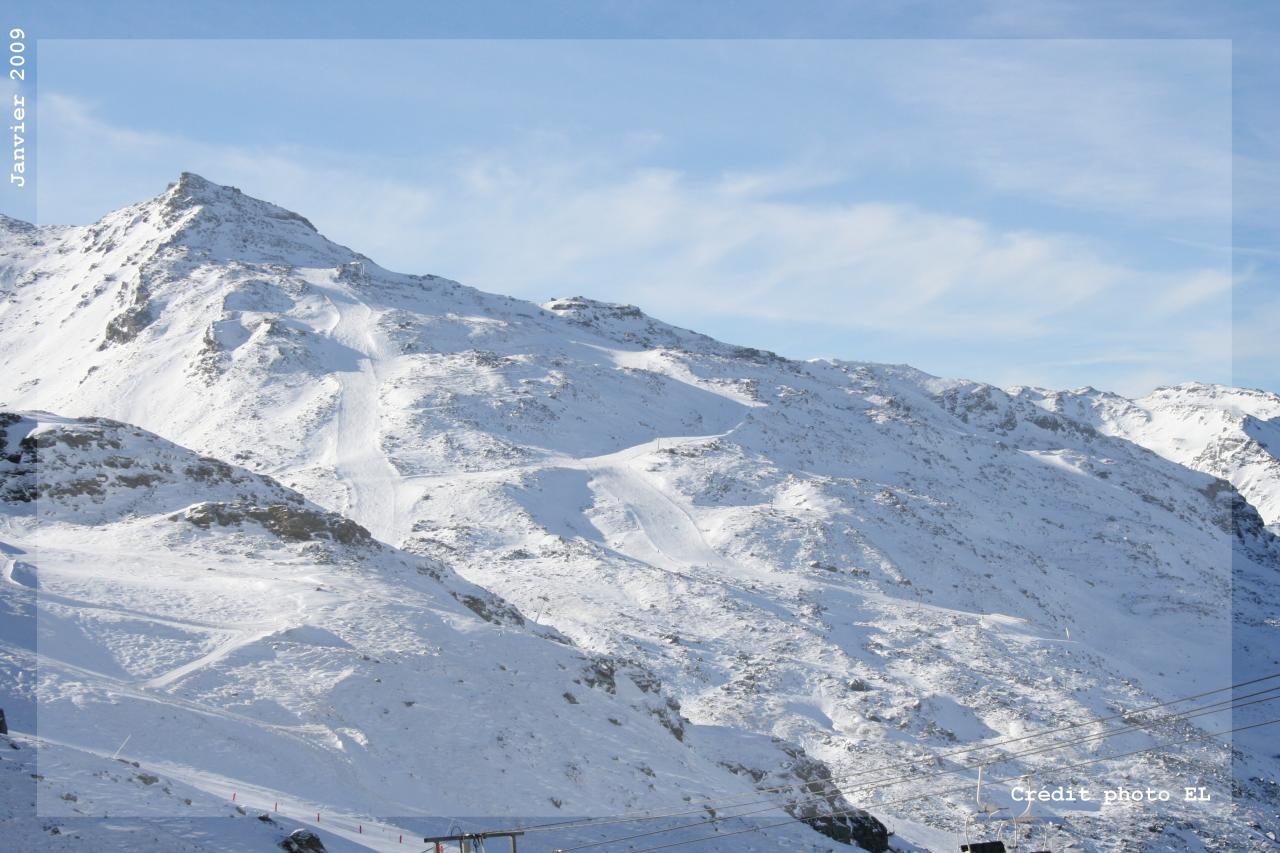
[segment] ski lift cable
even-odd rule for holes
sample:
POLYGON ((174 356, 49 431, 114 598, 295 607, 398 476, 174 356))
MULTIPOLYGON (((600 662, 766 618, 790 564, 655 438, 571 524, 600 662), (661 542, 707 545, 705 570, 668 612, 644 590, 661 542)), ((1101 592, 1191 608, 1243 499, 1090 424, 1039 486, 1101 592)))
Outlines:
MULTIPOLYGON (((1224 687, 1176 698, 1107 716, 1079 721, 1054 728, 987 743, 954 749, 921 759, 911 759, 879 765, 831 777, 828 781, 847 780, 896 767, 917 766, 920 760, 937 760, 957 755, 991 749, 1116 720, 1280 678, 1280 672, 1240 682, 1224 687)), ((593 819, 572 819, 520 827, 524 832, 556 831, 579 826, 603 825, 667 817, 698 812, 702 809, 693 809, 689 811, 656 813, 649 810, 593 819)), ((691 805, 702 805, 732 807, 732 800, 806 787, 812 783, 801 782, 755 789, 741 794, 718 797, 695 798, 685 801, 691 805)), ((1279 686, 1267 690, 1278 690, 1279 686)))
MULTIPOLYGON (((773 802, 764 798, 745 802, 729 802, 742 797, 781 792, 811 786, 811 781, 758 789, 731 797, 688 801, 698 807, 658 813, 652 811, 523 827, 524 832, 533 832, 596 827, 695 814, 717 806, 726 809, 773 802)), ((1141 725, 1136 724, 1071 740, 1057 742, 1032 750, 987 757, 954 769, 930 773, 878 779, 854 785, 850 791, 870 789, 902 781, 919 780, 933 776, 950 775, 989 764, 1015 760, 1022 757, 1128 733, 1141 729, 1141 725)), ((1279 685, 1179 712, 1167 714, 1148 723, 1155 723, 1190 718, 1255 703, 1236 704, 1241 700, 1279 691, 1279 685)), ((1220 689, 1093 721, 1099 723, 1194 699, 1268 679, 1257 679, 1220 689)), ((908 766, 919 767, 917 761, 902 761, 830 777, 824 781, 834 782, 864 776, 877 770, 908 766)), ((946 752, 932 757, 936 759, 1003 745, 996 744, 946 752)), ((1049 735, 1078 728, 1080 723, 1047 731, 1038 736, 1049 735)), ((795 805, 826 799, 821 796, 788 804, 795 805)), ((1025 741, 1035 736, 1022 736, 1002 743, 1025 741)), ((1268 701, 1280 698, 1278 694, 1260 701, 1268 701)))
MULTIPOLYGON (((1048 769, 1049 773, 1064 771, 1104 761, 1130 757, 1140 754, 1165 750, 1195 741, 1208 739, 1280 723, 1280 717, 1267 721, 1225 730, 1178 742, 1171 742, 1125 753, 1101 757, 1048 769)), ((745 834, 807 821, 814 818, 791 818, 776 823, 727 832, 637 849, 630 853, 645 853, 708 840, 717 840, 730 836, 745 834)), ((930 799, 948 794, 966 790, 968 785, 937 792, 917 795, 879 804, 881 806, 895 805, 925 799, 930 799)), ((820 817, 835 817, 853 814, 855 810, 847 810, 820 817)), ((1022 778, 1020 774, 995 781, 1006 782, 1022 778)), ((566 848, 564 853, 576 848, 566 848)))
MULTIPOLYGON (((756 801, 770 803, 764 807, 734 814, 727 814, 662 829, 653 830, 601 841, 587 843, 567 848, 558 848, 557 853, 565 853, 685 829, 714 824, 733 819, 778 810, 785 810, 784 805, 768 801, 756 801)), ((982 765, 971 765, 919 776, 907 776, 883 780, 854 788, 872 790, 906 782, 916 782, 947 775, 954 775, 976 767, 981 771, 982 765)), ((1219 712, 1227 708, 1198 709, 1192 713, 1165 716, 1161 720, 1182 719, 1219 712)), ((1036 754, 1073 744, 1077 741, 1052 746, 1010 756, 1004 760, 1011 760, 1026 755, 1036 754)), ((825 795, 786 804, 786 806, 793 807, 827 801, 830 797, 825 795)), ((1132 726, 1124 729, 1114 730, 1108 734, 1091 736, 1084 740, 1094 740, 1134 731, 1138 726, 1132 726)), ((1280 694, 1266 698, 1232 707, 1241 707, 1280 699, 1280 694)), ((1018 775, 996 780, 1002 782, 1025 777, 1025 772, 1018 775)), ((835 817, 849 812, 833 812, 826 815, 815 815, 815 817, 835 817)), ((672 813, 664 817, 675 817, 692 812, 672 813)), ((1059 768, 1047 768, 1049 770, 1037 769, 1037 773, 1050 772, 1059 768)), ((1103 757, 1086 763, 1107 760, 1103 757)), ((967 785, 951 790, 965 790, 967 785)), ((753 805, 757 803, 743 803, 738 806, 753 805)), ((1188 742, 1204 738, 1191 738, 1188 742)), ((878 807, 887 804, 874 804, 878 807)), ((591 828, 587 827, 569 827, 574 828, 591 828)))

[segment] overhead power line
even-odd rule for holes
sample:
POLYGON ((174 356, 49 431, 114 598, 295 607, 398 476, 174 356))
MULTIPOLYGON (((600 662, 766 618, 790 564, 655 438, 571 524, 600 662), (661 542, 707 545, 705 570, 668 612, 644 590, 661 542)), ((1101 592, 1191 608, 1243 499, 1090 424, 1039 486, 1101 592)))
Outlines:
MULTIPOLYGON (((1188 743, 1213 738, 1280 723, 1280 717, 1267 721, 1208 734, 1178 742, 1168 742, 1164 744, 1047 769, 1039 772, 1061 772, 1105 761, 1129 757, 1146 753, 1167 750, 1188 743)), ((648 853, 703 841, 762 831, 813 819, 792 818, 776 823, 678 841, 634 850, 629 853, 648 853)), ((937 797, 966 790, 970 786, 964 785, 942 791, 917 795, 879 804, 882 807, 937 797)), ((1014 781, 1025 778, 1026 774, 1019 774, 992 781, 997 783, 1014 781)), ((853 814, 856 810, 851 809, 822 817, 832 817, 853 814)), ((564 848, 566 852, 575 848, 564 848)))
MULTIPOLYGON (((729 794, 722 797, 705 797, 684 800, 687 805, 700 807, 676 812, 656 812, 652 809, 605 817, 558 821, 521 827, 527 833, 545 833, 591 826, 602 826, 694 814, 704 810, 701 806, 733 808, 732 800, 785 792, 799 788, 807 788, 811 783, 795 783, 758 788, 739 794, 729 794)), ((961 754, 999 748, 1007 745, 1075 730, 1083 726, 1096 725, 1179 704, 1280 678, 1280 671, 1270 675, 1176 698, 1094 719, 1083 720, 1031 733, 937 753, 926 759, 935 761, 961 754)), ((828 777, 828 781, 845 781, 895 767, 916 766, 923 758, 911 758, 907 760, 887 763, 828 777)))
MULTIPOLYGON (((942 771, 874 780, 854 787, 852 791, 868 791, 908 782, 919 782, 943 776, 954 775, 993 763, 1002 763, 1087 742, 1101 740, 1143 729, 1139 724, 1003 756, 942 771)), ((716 816, 698 821, 560 849, 560 853, 565 853, 685 829, 714 824, 729 820, 777 810, 827 801, 831 795, 822 795, 781 805, 769 799, 727 806, 731 808, 767 803, 763 808, 716 816)), ((1280 699, 1280 686, 1176 713, 1164 715, 1152 723, 1189 719, 1280 699), (1268 693, 1273 694, 1250 702, 1238 701, 1268 693)), ((696 809, 647 818, 651 820, 661 817, 677 817, 702 811, 696 809)), ((589 825, 564 827, 565 829, 598 827, 610 823, 601 822, 589 825)), ((818 817, 837 816, 848 812, 832 812, 818 817)), ((623 821, 611 821, 615 824, 623 821)))

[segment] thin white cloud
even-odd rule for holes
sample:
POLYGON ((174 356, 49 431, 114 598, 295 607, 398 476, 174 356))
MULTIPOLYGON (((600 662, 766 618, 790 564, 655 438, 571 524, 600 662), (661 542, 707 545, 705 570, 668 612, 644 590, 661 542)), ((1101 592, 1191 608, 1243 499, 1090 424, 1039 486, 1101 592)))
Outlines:
POLYGON ((1227 268, 1219 270, 1206 270, 1183 277, 1179 281, 1175 281, 1162 293, 1158 294, 1152 306, 1152 312, 1158 317, 1166 317, 1213 301, 1222 310, 1229 310, 1229 292, 1232 285, 1232 278, 1227 268))
POLYGON ((789 170, 703 182, 674 171, 620 165, 603 179, 574 172, 573 166, 526 156, 497 169, 489 160, 482 184, 471 175, 440 189, 452 216, 427 228, 430 246, 457 257, 461 247, 470 247, 462 268, 473 283, 536 297, 579 290, 640 301, 655 311, 697 310, 779 320, 833 323, 849 328, 888 330, 909 325, 918 331, 950 336, 994 333, 1025 338, 1041 334, 1056 317, 1123 290, 1127 300, 1145 291, 1167 316, 1211 295, 1221 278, 1214 269, 1155 274, 1108 259, 1091 241, 1070 235, 998 228, 971 218, 935 213, 911 205, 801 201, 742 189, 784 187, 793 179, 789 170))
MULTIPOLYGON (((113 173, 125 183, 154 182, 155 168, 165 163, 169 177, 186 168, 300 211, 325 233, 392 268, 446 275, 484 289, 538 299, 574 293, 637 304, 676 323, 700 316, 726 316, 948 339, 958 347, 980 337, 1034 343, 1073 327, 1107 341, 1112 364, 1135 352, 1164 353, 1171 338, 1185 338, 1188 316, 1224 294, 1222 273, 1211 268, 1157 273, 1117 261, 1091 239, 1068 234, 1004 229, 970 218, 934 212, 913 205, 808 201, 790 191, 822 184, 825 176, 807 167, 784 165, 775 172, 743 172, 697 180, 674 169, 649 167, 633 154, 578 153, 557 138, 507 150, 462 153, 435 167, 439 179, 425 187, 349 165, 332 151, 262 150, 216 145, 113 127, 75 99, 49 95, 44 100, 45 141, 41 193, 72 195, 104 164, 135 163, 136 175, 113 173), (83 155, 85 137, 96 140, 93 155, 83 155)), ((1214 374, 1222 365, 1223 339, 1210 336, 1174 358, 1161 381, 1214 374)), ((161 190, 151 185, 136 198, 161 190)))
POLYGON ((1231 208, 1231 48, 1227 40, 1119 41, 1093 40, 1072 41, 1030 40, 1003 42, 997 51, 986 41, 910 43, 893 50, 915 54, 915 62, 898 62, 882 82, 898 103, 915 109, 923 131, 894 144, 929 145, 928 158, 947 161, 998 189, 1087 210, 1113 211, 1144 218, 1227 222, 1231 208))

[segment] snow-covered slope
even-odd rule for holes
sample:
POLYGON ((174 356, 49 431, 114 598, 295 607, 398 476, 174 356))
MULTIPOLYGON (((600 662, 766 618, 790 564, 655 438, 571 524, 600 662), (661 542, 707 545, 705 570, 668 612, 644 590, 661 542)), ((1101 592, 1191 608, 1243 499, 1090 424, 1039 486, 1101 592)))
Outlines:
MULTIPOLYGON (((6 851, 152 851, 170 853, 257 853, 274 849, 285 836, 308 828, 278 812, 247 809, 133 760, 97 754, 59 744, 16 736, 0 736, 0 834, 6 851), (151 814, 150 820, 103 818, 104 814, 151 814), (33 818, 39 803, 46 804, 38 818, 33 818)), ((366 849, 332 832, 326 832, 327 849, 334 852, 366 849)), ((360 823, 355 823, 354 834, 361 838, 360 823)))
MULTIPOLYGON (((1254 510, 1225 482, 1160 457, 1069 412, 1046 411, 1045 396, 935 378, 903 366, 791 361, 666 325, 633 308, 573 297, 538 306, 431 277, 394 274, 318 235, 298 216, 187 174, 161 196, 80 228, 33 228, 10 222, 3 240, 0 399, 21 407, 118 418, 281 481, 405 551, 439 560, 621 670, 636 666, 657 677, 696 726, 782 738, 829 765, 838 781, 894 761, 959 770, 940 755, 962 743, 1035 729, 1222 685, 1277 668, 1277 546, 1254 510)), ((1120 849, 1106 838, 1139 835, 1154 849, 1202 849, 1218 837, 1255 843, 1240 815, 1261 815, 1277 768, 1263 730, 1238 739, 1235 764, 1190 746, 1173 758, 1140 758, 1093 768, 1089 782, 1135 780, 1179 790, 1197 779, 1221 793, 1214 803, 1061 808, 1072 830, 1102 849, 1120 849), (1233 775, 1241 813, 1226 810, 1233 775)), ((848 797, 902 823, 901 835, 962 828, 973 792, 928 798, 939 786, 922 779, 871 793, 846 783, 848 797)), ((1067 750, 1004 767, 1014 774, 1066 762, 1079 753, 1067 750)), ((1136 734, 1114 748, 1151 743, 1136 734)))
MULTIPOLYGON (((188 451, 134 427, 112 421, 0 412, 0 516, 5 526, 2 595, 12 613, 1 647, 9 727, 31 733, 38 699, 40 743, 80 758, 67 766, 41 761, 40 816, 96 814, 173 816, 176 799, 130 801, 106 758, 123 742, 123 756, 203 794, 176 810, 183 816, 226 813, 232 792, 271 811, 277 803, 296 818, 328 811, 323 828, 351 835, 359 820, 391 836, 372 816, 610 814, 682 803, 650 780, 673 778, 687 795, 714 798, 751 793, 758 762, 763 777, 789 757, 778 743, 686 727, 656 680, 641 668, 616 668, 573 649, 556 631, 529 624, 514 608, 435 562, 382 545, 352 521, 325 511, 269 479, 188 451), (38 582, 38 684, 20 660, 33 645, 19 636, 23 601, 38 582), (726 749, 748 762, 735 774, 713 757, 726 749), (79 771, 86 755, 114 773, 79 771)), ((779 772, 772 784, 810 778, 779 772)), ((834 793, 826 811, 848 808, 834 793)))
POLYGON ((1157 389, 1148 396, 1133 400, 1090 388, 1065 393, 1024 387, 1011 391, 1048 409, 1093 426, 1105 434, 1126 438, 1178 463, 1229 480, 1270 525, 1280 524, 1280 400, 1276 393, 1199 383, 1189 383, 1157 389))

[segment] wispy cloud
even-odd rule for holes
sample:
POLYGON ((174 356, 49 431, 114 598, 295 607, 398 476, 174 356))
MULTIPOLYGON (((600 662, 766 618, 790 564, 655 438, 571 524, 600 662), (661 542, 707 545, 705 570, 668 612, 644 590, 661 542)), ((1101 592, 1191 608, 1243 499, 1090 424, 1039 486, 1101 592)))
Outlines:
MULTIPOLYGON (((988 42, 931 43, 918 50, 918 61, 902 64, 883 82, 898 102, 918 111, 920 123, 931 129, 934 159, 950 156, 956 169, 971 171, 995 188, 1088 210, 1119 212, 1143 218, 1228 221, 1231 209, 1231 52, 1228 40, 1109 42, 1108 41, 1007 41, 994 51, 988 42)), ((1040 12, 1054 15, 1054 4, 1046 4, 1040 12)))
MULTIPOLYGON (((136 174, 114 174, 115 181, 148 184, 136 197, 155 193, 154 172, 163 165, 169 178, 185 168, 301 211, 330 236, 395 269, 444 274, 482 288, 537 299, 574 293, 639 304, 665 319, 694 325, 699 316, 729 317, 932 338, 962 349, 967 341, 991 338, 1022 342, 1028 352, 1074 327, 1106 348, 1090 355, 1112 364, 1135 363, 1145 376, 1153 370, 1142 352, 1169 359, 1169 340, 1185 338, 1197 308, 1222 296, 1228 281, 1219 269, 1154 272, 1125 262, 1091 238, 1066 233, 1006 228, 913 205, 814 200, 803 192, 840 179, 807 163, 702 176, 650 165, 645 144, 578 150, 565 138, 534 137, 506 149, 458 152, 433 165, 429 186, 351 165, 337 153, 320 149, 257 149, 116 128, 73 97, 47 95, 44 104, 47 127, 42 193, 73 194, 104 164, 135 163, 136 174), (86 158, 77 140, 95 138, 95 153, 86 158)), ((1210 335, 1190 353, 1173 356, 1161 381, 1215 375, 1230 344, 1210 335)))

